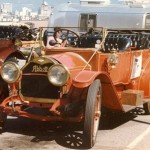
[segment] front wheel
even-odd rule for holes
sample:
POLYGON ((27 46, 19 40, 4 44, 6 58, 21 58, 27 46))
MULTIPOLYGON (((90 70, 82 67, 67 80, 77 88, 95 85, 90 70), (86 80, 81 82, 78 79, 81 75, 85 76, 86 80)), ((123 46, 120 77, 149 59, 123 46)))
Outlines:
POLYGON ((86 103, 85 110, 85 118, 84 122, 83 137, 83 144, 88 148, 90 148, 94 146, 96 139, 99 126, 99 124, 101 113, 101 87, 100 80, 97 79, 91 84, 88 90, 86 103))
POLYGON ((8 85, 2 78, 0 75, 0 103, 7 97, 9 96, 9 92, 8 85))
POLYGON ((0 133, 3 133, 5 129, 6 122, 7 118, 7 114, 2 112, 0 112, 0 133))
MULTIPOLYGON (((9 96, 9 92, 8 85, 5 81, 2 80, 1 75, 0 77, 0 105, 2 103, 5 98, 9 96)), ((0 133, 2 133, 4 131, 6 119, 7 119, 7 114, 2 111, 4 110, 0 110, 0 133)))

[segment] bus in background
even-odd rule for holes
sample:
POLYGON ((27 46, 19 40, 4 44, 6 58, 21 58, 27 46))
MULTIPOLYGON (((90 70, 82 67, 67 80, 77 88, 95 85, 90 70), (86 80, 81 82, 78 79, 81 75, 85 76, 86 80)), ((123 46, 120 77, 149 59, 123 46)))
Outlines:
MULTIPOLYGON (((150 29, 150 3, 149 5, 147 1, 144 1, 144 3, 140 2, 134 2, 130 0, 120 0, 118 4, 111 4, 109 0, 80 0, 80 3, 73 3, 69 2, 64 4, 61 4, 54 8, 49 18, 48 27, 56 27, 56 26, 63 27, 67 27, 76 32, 86 32, 90 27, 95 28, 102 27, 116 29, 120 28, 133 29, 150 29)), ((53 29, 49 28, 50 32, 53 29)))

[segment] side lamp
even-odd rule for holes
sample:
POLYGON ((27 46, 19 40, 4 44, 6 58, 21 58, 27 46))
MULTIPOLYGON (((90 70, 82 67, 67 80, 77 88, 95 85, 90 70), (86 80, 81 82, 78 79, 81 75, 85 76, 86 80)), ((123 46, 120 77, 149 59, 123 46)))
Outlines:
POLYGON ((107 62, 108 66, 112 68, 116 68, 116 64, 117 65, 119 61, 119 57, 117 53, 117 50, 113 48, 114 49, 111 49, 109 56, 108 54, 107 62))

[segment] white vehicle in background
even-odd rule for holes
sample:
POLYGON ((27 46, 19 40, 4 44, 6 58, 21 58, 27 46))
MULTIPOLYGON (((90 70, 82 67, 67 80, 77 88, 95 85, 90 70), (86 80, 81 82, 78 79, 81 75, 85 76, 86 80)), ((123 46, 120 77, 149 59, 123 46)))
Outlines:
POLYGON ((143 1, 145 2, 137 1, 139 2, 128 0, 120 0, 118 4, 110 4, 110 0, 104 1, 106 0, 80 0, 80 3, 73 3, 69 2, 64 4, 61 4, 53 9, 53 11, 49 18, 48 27, 52 27, 52 28, 56 26, 63 27, 67 27, 77 32, 84 32, 88 30, 90 27, 95 28, 102 27, 116 29, 120 28, 133 29, 149 29, 150 27, 150 8, 149 1, 143 1))

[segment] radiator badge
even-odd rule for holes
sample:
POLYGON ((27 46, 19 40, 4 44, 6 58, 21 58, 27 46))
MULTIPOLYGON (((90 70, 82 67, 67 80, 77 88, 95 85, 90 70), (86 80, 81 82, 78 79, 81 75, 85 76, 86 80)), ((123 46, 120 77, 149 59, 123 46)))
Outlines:
POLYGON ((49 67, 45 67, 47 66, 43 67, 35 65, 34 65, 32 69, 32 72, 48 72, 49 67))

